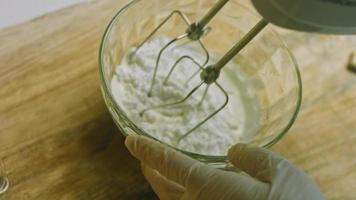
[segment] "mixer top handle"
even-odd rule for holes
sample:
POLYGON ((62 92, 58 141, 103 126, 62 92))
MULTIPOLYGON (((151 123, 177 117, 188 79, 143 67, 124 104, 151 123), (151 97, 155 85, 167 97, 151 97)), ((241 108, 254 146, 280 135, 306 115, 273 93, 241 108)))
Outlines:
POLYGON ((310 32, 314 32, 336 34, 356 34, 356 0, 279 0, 252 0, 252 2, 259 13, 267 20, 275 25, 290 29, 310 32))

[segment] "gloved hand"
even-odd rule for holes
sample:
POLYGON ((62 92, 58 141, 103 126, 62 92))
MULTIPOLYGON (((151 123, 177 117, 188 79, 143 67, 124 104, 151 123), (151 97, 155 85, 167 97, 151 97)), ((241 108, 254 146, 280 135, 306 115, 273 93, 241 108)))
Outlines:
POLYGON ((258 200, 262 199, 277 200, 317 200, 324 199, 316 185, 308 178, 306 174, 281 157, 266 149, 240 144, 231 147, 228 153, 228 158, 235 167, 243 172, 224 171, 214 168, 193 159, 159 143, 142 136, 127 136, 125 143, 132 155, 141 161, 143 174, 161 200, 241 200, 258 200))

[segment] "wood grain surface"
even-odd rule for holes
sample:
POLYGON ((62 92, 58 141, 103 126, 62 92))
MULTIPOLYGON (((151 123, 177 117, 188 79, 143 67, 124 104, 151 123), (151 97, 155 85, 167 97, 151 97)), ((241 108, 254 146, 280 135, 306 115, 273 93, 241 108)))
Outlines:
MULTIPOLYGON (((53 13, 14 27, 0 30, 0 158, 4 161, 11 184, 9 189, 0 199, 154 199, 151 189, 142 176, 139 169, 139 163, 130 156, 123 144, 123 138, 115 126, 104 104, 99 87, 98 62, 98 50, 101 37, 106 26, 113 15, 127 0, 102 0, 88 2, 53 13)), ((273 149, 286 157, 303 169, 315 180, 328 199, 356 199, 356 76, 345 69, 348 56, 351 51, 355 51, 354 39, 347 40, 347 48, 338 43, 334 46, 324 46, 334 38, 326 38, 315 35, 310 36, 284 31, 280 31, 298 59, 302 73, 304 88, 304 98, 303 109, 291 130, 273 149), (309 41, 311 37, 318 43, 309 41), (312 44, 313 49, 306 46, 312 44)))

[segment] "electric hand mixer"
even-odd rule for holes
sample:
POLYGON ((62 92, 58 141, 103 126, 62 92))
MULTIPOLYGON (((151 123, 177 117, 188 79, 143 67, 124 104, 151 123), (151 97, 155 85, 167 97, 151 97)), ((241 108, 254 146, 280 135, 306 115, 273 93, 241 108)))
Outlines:
POLYGON ((221 69, 237 54, 268 24, 268 21, 280 26, 292 29, 328 33, 336 33, 341 34, 352 33, 356 33, 356 1, 347 2, 343 1, 322 0, 318 1, 302 0, 298 1, 288 0, 252 0, 254 5, 264 18, 259 21, 256 25, 219 60, 214 64, 206 66, 209 61, 210 56, 201 38, 208 33, 210 28, 207 25, 229 0, 219 0, 200 21, 191 23, 187 16, 180 11, 176 10, 166 17, 144 40, 137 48, 134 53, 135 55, 141 46, 150 39, 173 15, 177 15, 183 19, 187 26, 186 32, 169 41, 159 52, 157 58, 148 93, 149 98, 152 94, 152 90, 155 84, 156 73, 159 67, 160 59, 163 53, 169 46, 178 41, 187 38, 192 41, 197 41, 206 55, 205 61, 200 64, 192 57, 188 55, 183 56, 178 59, 171 68, 165 79, 164 83, 166 83, 179 63, 185 59, 191 60, 198 68, 197 72, 190 77, 188 81, 200 72, 201 82, 196 86, 182 99, 175 102, 154 106, 141 111, 141 115, 150 110, 173 106, 186 102, 201 86, 205 84, 206 88, 202 97, 203 100, 210 85, 215 84, 221 91, 225 97, 224 103, 208 116, 186 132, 178 139, 178 143, 222 110, 228 103, 229 97, 226 91, 217 81, 219 77, 221 69), (330 14, 334 17, 330 20, 330 14))

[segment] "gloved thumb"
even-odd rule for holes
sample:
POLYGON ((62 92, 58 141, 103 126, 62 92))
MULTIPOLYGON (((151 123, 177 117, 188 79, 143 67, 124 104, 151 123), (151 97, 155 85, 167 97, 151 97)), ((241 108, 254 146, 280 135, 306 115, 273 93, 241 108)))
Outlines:
POLYGON ((228 157, 230 161, 234 166, 243 171, 247 173, 251 176, 256 178, 262 181, 268 182, 272 181, 273 176, 274 176, 279 164, 282 162, 287 162, 285 159, 269 150, 245 144, 236 144, 229 149, 228 153, 228 157))

